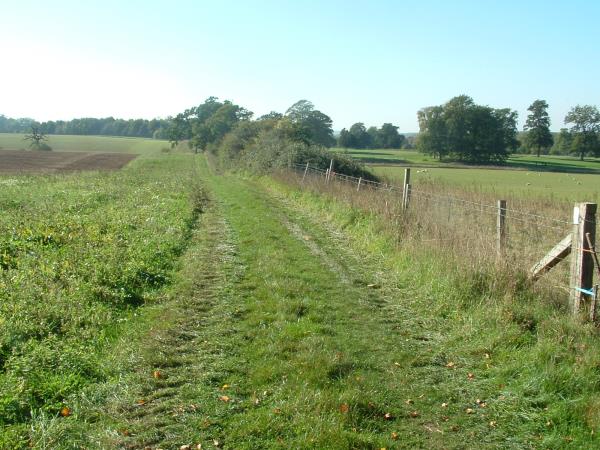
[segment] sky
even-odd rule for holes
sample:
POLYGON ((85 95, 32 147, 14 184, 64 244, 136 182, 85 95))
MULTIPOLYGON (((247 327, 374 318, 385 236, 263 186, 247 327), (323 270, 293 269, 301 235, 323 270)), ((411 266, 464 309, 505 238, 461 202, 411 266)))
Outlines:
POLYGON ((327 1, 227 1, 155 1, 149 0, 55 1, 0 0, 0 113, 10 117, 29 117, 42 121, 88 117, 151 118, 172 116, 213 96, 239 103, 259 116, 273 110, 283 112, 299 99, 307 99, 332 118, 335 130, 363 121, 368 126, 392 122, 404 132, 418 132, 417 111, 422 107, 441 104, 458 95, 467 94, 480 104, 518 110, 521 128, 529 105, 538 98, 548 101, 553 130, 561 129, 567 110, 578 104, 600 105, 600 0, 409 1, 327 1))

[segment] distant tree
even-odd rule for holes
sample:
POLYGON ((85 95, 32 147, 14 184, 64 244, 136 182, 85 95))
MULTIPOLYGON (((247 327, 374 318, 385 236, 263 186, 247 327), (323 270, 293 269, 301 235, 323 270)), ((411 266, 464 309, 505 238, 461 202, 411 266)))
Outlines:
POLYGON ((550 119, 547 111, 548 107, 548 103, 544 100, 536 100, 529 106, 528 110, 530 113, 527 118, 524 128, 525 133, 524 144, 525 148, 531 153, 535 152, 539 158, 542 151, 547 151, 553 144, 553 137, 550 131, 550 119))
POLYGON ((192 131, 191 128, 191 122, 192 110, 189 109, 179 114, 174 118, 173 118, 166 132, 167 138, 170 143, 172 148, 177 146, 180 142, 186 139, 190 139, 192 131))
POLYGON ((31 125, 31 129, 30 133, 25 135, 24 140, 31 141, 29 145, 31 149, 38 150, 51 150, 50 146, 46 144, 47 138, 46 134, 42 131, 40 125, 31 125))
POLYGON ((286 111, 285 116, 289 121, 293 128, 293 137, 297 140, 307 143, 319 144, 328 147, 332 147, 335 143, 333 136, 332 121, 330 117, 320 111, 315 109, 313 104, 307 100, 300 100, 294 104, 286 111))
POLYGON ((598 156, 600 153, 600 140, 598 135, 600 134, 600 113, 596 106, 588 105, 577 105, 571 109, 565 118, 565 124, 573 124, 570 130, 573 136, 572 146, 571 148, 572 152, 578 154, 583 161, 585 155, 592 154, 598 156))
POLYGON ((340 132, 337 142, 338 147, 345 148, 351 148, 352 146, 352 137, 349 132, 346 128, 343 128, 340 132))
POLYGON ((400 149, 404 142, 405 136, 398 133, 398 127, 393 125, 390 123, 384 123, 381 128, 378 132, 380 145, 379 148, 390 149, 400 149))
POLYGON ((560 132, 554 142, 554 144, 551 150, 553 154, 567 155, 571 153, 573 138, 572 133, 566 128, 561 128, 560 132))
POLYGON ((420 132, 417 144, 418 149, 441 159, 448 155, 458 160, 473 163, 503 162, 518 144, 516 127, 517 113, 509 109, 495 109, 481 105, 476 105, 470 97, 463 95, 452 99, 445 104, 421 109, 418 113, 420 132))
POLYGON ((367 129, 367 132, 369 136, 370 144, 370 148, 374 149, 381 148, 382 148, 382 146, 381 137, 378 129, 376 126, 372 126, 367 129))
POLYGON ((354 148, 361 149, 368 148, 371 143, 371 138, 366 129, 365 124, 360 122, 352 125, 349 131, 351 142, 349 147, 354 148))
POLYGON ((450 148, 448 144, 448 136, 444 114, 444 106, 433 106, 420 109, 417 114, 420 130, 416 144, 418 150, 423 153, 431 155, 441 161, 444 157, 448 156, 450 152, 450 148))

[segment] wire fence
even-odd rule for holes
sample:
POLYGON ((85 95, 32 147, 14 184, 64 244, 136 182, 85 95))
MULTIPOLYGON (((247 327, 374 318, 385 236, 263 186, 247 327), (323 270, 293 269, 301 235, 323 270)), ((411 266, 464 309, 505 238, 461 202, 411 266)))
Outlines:
MULTIPOLYGON (((306 163, 293 165, 299 183, 308 188, 330 191, 352 205, 381 215, 392 233, 396 233, 401 244, 434 247, 449 256, 459 256, 462 261, 475 269, 485 264, 501 264, 521 273, 532 269, 555 245, 573 232, 573 207, 544 199, 513 198, 502 207, 488 195, 463 191, 457 188, 427 183, 418 186, 402 185, 381 181, 373 181, 318 168, 306 163)), ((568 292, 579 287, 570 285, 569 264, 561 264, 543 275, 544 284, 568 292)), ((576 219, 584 221, 588 220, 582 217, 576 219)), ((589 248, 581 249, 593 253, 589 248)), ((575 246, 572 251, 580 250, 575 246)))

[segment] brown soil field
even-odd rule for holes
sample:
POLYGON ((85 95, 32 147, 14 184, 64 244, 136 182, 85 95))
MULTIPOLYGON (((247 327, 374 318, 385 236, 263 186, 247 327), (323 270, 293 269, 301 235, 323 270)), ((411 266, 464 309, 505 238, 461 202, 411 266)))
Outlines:
POLYGON ((17 173, 21 172, 34 173, 40 172, 47 173, 92 170, 116 170, 121 168, 137 156, 134 154, 112 153, 104 153, 36 151, 26 151, 20 150, 14 151, 0 151, 0 173, 17 173))

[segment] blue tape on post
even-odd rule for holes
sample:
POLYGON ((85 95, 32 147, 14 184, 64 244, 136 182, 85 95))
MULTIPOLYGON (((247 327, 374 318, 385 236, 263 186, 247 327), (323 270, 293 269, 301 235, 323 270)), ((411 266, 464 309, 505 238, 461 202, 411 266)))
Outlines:
POLYGON ((588 290, 576 287, 574 289, 580 292, 584 293, 588 295, 593 296, 594 294, 593 290, 588 290))

